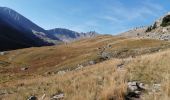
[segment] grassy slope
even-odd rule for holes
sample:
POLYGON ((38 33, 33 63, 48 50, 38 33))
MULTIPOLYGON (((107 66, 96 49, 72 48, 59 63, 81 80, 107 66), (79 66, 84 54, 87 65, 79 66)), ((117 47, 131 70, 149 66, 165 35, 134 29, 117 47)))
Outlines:
MULTIPOLYGON (((72 100, 79 99, 85 100, 102 99, 114 98, 122 100, 124 95, 126 91, 126 86, 125 84, 127 80, 139 80, 148 83, 155 82, 159 82, 166 85, 163 86, 168 88, 167 81, 169 80, 163 78, 164 74, 168 79, 169 77, 167 73, 170 73, 168 68, 169 62, 167 61, 169 57, 169 51, 165 51, 164 53, 160 53, 148 55, 141 56, 132 59, 127 57, 134 55, 138 55, 150 53, 165 49, 169 47, 169 42, 160 41, 156 40, 136 39, 127 39, 122 37, 100 36, 93 39, 87 39, 75 42, 70 44, 58 46, 51 47, 33 48, 11 51, 8 55, 0 57, 0 61, 5 61, 9 63, 5 65, 1 65, 1 69, 2 73, 0 75, 1 79, 0 90, 6 90, 11 94, 6 97, 7 99, 15 98, 20 100, 24 99, 32 94, 34 94, 40 97, 45 93, 47 96, 47 100, 48 100, 51 95, 61 91, 66 94, 66 99, 72 100), (114 59, 94 65, 83 68, 82 70, 69 72, 63 75, 59 75, 55 74, 49 76, 45 76, 42 74, 46 71, 51 71, 58 70, 62 68, 69 68, 76 65, 89 60, 93 60, 97 58, 97 53, 99 52, 97 48, 106 46, 108 45, 112 45, 112 48, 105 50, 114 54, 116 59, 114 59), (126 69, 122 70, 117 69, 116 66, 122 62, 121 58, 125 58, 123 59, 131 62, 127 65, 126 69), (28 66, 30 67, 28 71, 21 71, 17 68, 21 66, 28 66), (114 53, 118 51, 120 53, 114 53), (164 57, 165 53, 167 56, 164 57), (7 73, 3 73, 6 71, 7 73)), ((170 92, 164 92, 167 94, 170 92)))
POLYGON ((11 98, 16 98, 16 100, 22 100, 27 97, 31 95, 35 95, 39 97, 39 98, 44 94, 46 94, 46 100, 47 100, 54 94, 61 91, 65 93, 66 95, 66 100, 79 100, 77 99, 86 100, 95 100, 93 99, 107 100, 110 98, 114 98, 117 100, 123 100, 123 97, 126 92, 126 82, 129 80, 138 80, 147 83, 160 83, 162 86, 162 90, 160 94, 155 94, 147 96, 147 94, 145 95, 145 99, 143 100, 169 100, 170 94, 170 90, 169 86, 170 82, 170 67, 169 69, 170 62, 166 60, 170 59, 170 50, 169 50, 158 53, 149 55, 138 56, 140 57, 134 58, 128 58, 123 60, 129 62, 123 70, 118 69, 115 67, 123 61, 120 59, 112 59, 99 64, 94 65, 86 67, 81 70, 69 72, 63 75, 55 75, 47 77, 42 77, 40 76, 34 79, 27 79, 18 81, 13 83, 9 83, 5 85, 1 86, 1 88, 5 88, 6 90, 14 94, 8 95, 6 100, 11 100, 11 98), (141 67, 143 66, 148 66, 146 67, 141 67), (6 88, 9 87, 11 88, 6 88))
POLYGON ((14 51, 11 51, 8 55, 0 57, 0 60, 8 63, 3 71, 6 73, 7 72, 21 73, 22 71, 19 69, 22 67, 29 67, 28 71, 26 72, 31 73, 37 73, 38 69, 38 72, 42 72, 54 69, 57 70, 65 68, 71 68, 76 66, 79 64, 92 60, 96 60, 99 56, 97 54, 101 51, 97 49, 100 48, 104 47, 108 45, 109 45, 113 46, 105 51, 108 52, 112 54, 114 58, 128 57, 132 55, 138 55, 152 52, 157 51, 160 49, 169 47, 170 46, 168 42, 165 42, 157 40, 137 39, 128 39, 121 37, 103 36, 99 36, 99 37, 92 39, 87 39, 80 41, 74 42, 74 43, 57 46, 48 47, 34 48, 23 49, 14 51))

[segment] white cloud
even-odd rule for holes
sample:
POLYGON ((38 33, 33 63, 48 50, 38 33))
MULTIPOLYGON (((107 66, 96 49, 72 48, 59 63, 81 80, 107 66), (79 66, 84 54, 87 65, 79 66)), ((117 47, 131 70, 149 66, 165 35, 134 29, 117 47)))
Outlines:
POLYGON ((122 20, 114 16, 105 15, 107 16, 102 16, 101 19, 103 19, 114 22, 121 22, 122 20))
POLYGON ((99 22, 98 24, 97 20, 90 20, 88 21, 84 22, 86 23, 82 23, 70 26, 70 29, 73 30, 80 32, 84 32, 93 31, 99 31, 97 30, 99 26, 100 28, 99 22))
POLYGON ((141 20, 145 18, 147 17, 145 16, 158 16, 158 14, 157 13, 163 10, 163 7, 161 5, 148 1, 144 0, 142 1, 138 1, 142 3, 138 3, 141 5, 135 5, 132 7, 127 7, 122 3, 120 2, 116 4, 110 5, 110 6, 106 8, 107 12, 107 15, 104 15, 103 18, 104 18, 111 21, 122 21, 120 20, 127 21, 131 21, 135 19, 140 19, 138 20, 142 19, 141 20))

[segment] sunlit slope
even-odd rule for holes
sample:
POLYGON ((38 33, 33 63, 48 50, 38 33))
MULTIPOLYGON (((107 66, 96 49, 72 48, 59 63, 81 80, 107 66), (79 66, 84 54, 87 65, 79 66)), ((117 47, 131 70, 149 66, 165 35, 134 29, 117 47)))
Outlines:
POLYGON ((123 58, 130 57, 130 56, 134 57, 138 55, 155 52, 168 48, 170 46, 168 42, 156 40, 146 39, 130 39, 122 37, 104 36, 97 36, 99 37, 88 39, 86 39, 67 44, 65 44, 58 46, 53 46, 36 48, 32 48, 24 49, 13 51, 8 52, 6 55, 0 56, 1 65, 1 73, 44 73, 49 71, 56 72, 60 70, 65 70, 67 69, 72 70, 78 66, 79 64, 86 65, 91 61, 95 63, 101 62, 102 61, 106 59, 102 59, 103 55, 109 58, 123 58), (27 71, 22 71, 21 68, 25 67, 23 68, 28 67, 27 71))

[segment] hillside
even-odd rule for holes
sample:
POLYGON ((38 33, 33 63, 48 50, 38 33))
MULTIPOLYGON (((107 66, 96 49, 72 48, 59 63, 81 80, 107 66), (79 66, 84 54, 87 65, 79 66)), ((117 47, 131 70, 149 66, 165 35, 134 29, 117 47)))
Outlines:
POLYGON ((170 40, 170 33, 169 35, 170 31, 170 13, 168 13, 166 14, 154 22, 155 23, 147 27, 141 27, 133 29, 127 32, 125 32, 119 35, 124 36, 133 37, 148 38, 154 39, 165 40, 170 40))
MULTIPOLYGON (((40 99, 45 93, 45 100, 49 100, 51 98, 55 95, 63 93, 66 100, 75 100, 79 99, 84 100, 92 100, 96 99, 107 100, 111 100, 108 98, 116 98, 116 100, 124 100, 126 96, 127 92, 127 85, 128 81, 136 80, 151 85, 157 83, 162 85, 162 89, 167 88, 167 90, 159 93, 162 93, 155 96, 158 98, 166 96, 168 99, 169 93, 168 83, 169 75, 169 66, 168 68, 169 50, 170 45, 168 41, 164 41, 149 39, 129 38, 106 35, 104 36, 98 36, 93 38, 81 40, 57 46, 51 46, 35 48, 30 48, 12 51, 1 53, 0 58, 0 88, 0 98, 7 100, 15 99, 22 100, 34 95, 40 99)), ((143 99, 145 100, 152 100, 155 94, 151 95, 145 94, 141 97, 150 99, 143 99)))

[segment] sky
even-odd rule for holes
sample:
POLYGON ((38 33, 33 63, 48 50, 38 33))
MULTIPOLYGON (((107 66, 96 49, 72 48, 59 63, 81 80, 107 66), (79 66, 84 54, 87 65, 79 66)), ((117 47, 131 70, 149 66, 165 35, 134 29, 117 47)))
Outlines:
POLYGON ((97 31, 95 32, 106 34, 117 34, 126 31, 135 27, 146 26, 150 25, 157 19, 165 14, 170 11, 170 0, 0 0, 0 6, 4 7, 8 7, 18 12, 35 23, 41 27, 45 29, 61 28, 65 28, 80 32, 97 31))

